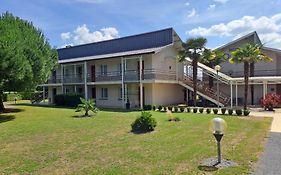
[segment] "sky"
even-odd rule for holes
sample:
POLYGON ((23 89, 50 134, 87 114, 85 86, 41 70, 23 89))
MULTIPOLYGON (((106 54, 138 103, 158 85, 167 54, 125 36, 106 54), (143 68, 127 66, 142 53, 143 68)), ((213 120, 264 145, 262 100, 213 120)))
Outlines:
POLYGON ((105 40, 137 34, 172 27, 184 42, 187 38, 202 36, 208 39, 207 47, 214 48, 231 41, 250 32, 257 31, 262 41, 266 46, 281 49, 281 0, 0 0, 0 12, 1 14, 7 11, 25 20, 32 21, 34 25, 42 30, 52 46, 59 48, 68 45, 76 45, 105 40))

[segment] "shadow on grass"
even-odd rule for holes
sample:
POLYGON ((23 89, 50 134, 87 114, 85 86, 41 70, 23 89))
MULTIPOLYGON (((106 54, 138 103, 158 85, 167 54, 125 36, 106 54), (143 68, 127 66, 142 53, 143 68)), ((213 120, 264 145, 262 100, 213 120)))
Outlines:
POLYGON ((75 107, 60 106, 51 105, 39 104, 35 104, 25 103, 21 103, 19 104, 13 104, 16 106, 29 106, 36 107, 51 108, 55 108, 70 109, 75 109, 75 107))
POLYGON ((15 116, 13 115, 0 115, 0 123, 2 123, 14 120, 15 118, 15 116))
POLYGON ((4 108, 6 109, 2 112, 0 112, 0 114, 3 113, 16 113, 24 111, 24 109, 12 108, 4 108))
POLYGON ((205 171, 210 172, 219 170, 218 169, 218 168, 214 166, 200 165, 199 164, 198 169, 201 171, 205 171))
POLYGON ((138 109, 133 109, 129 110, 117 108, 99 108, 100 111, 111 112, 133 112, 142 111, 138 109))
POLYGON ((91 115, 87 116, 83 115, 75 115, 70 117, 75 118, 91 118, 95 116, 96 115, 91 115))

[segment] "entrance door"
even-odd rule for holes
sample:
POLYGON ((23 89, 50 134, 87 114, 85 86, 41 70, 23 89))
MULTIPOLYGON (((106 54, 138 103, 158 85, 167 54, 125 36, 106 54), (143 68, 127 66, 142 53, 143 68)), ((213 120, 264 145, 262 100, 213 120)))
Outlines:
POLYGON ((95 65, 92 65, 91 68, 91 81, 94 82, 95 82, 95 65))

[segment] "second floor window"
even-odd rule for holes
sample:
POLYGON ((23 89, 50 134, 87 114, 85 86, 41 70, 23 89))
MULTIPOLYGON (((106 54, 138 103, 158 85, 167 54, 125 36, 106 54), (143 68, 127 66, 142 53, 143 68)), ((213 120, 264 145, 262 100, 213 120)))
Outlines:
POLYGON ((106 75, 107 73, 107 65, 101 65, 100 67, 101 71, 101 75, 106 75))
POLYGON ((107 99, 108 97, 108 88, 101 88, 101 98, 103 99, 107 99))

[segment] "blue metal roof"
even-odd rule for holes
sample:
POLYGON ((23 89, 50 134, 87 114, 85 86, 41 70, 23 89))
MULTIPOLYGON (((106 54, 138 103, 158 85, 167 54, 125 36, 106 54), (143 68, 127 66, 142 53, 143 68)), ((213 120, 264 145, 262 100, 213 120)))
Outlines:
POLYGON ((74 58, 84 57, 91 56, 95 56, 114 53, 130 51, 137 50, 161 47, 171 44, 173 41, 173 28, 169 28, 152 32, 135 35, 109 40, 82 45, 74 46, 67 48, 58 49, 59 60, 64 60, 74 58))

